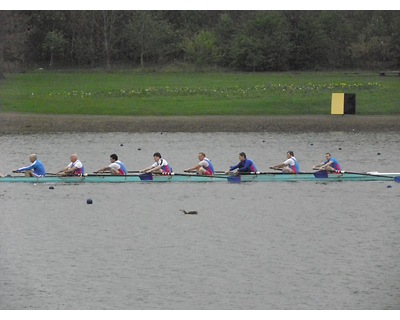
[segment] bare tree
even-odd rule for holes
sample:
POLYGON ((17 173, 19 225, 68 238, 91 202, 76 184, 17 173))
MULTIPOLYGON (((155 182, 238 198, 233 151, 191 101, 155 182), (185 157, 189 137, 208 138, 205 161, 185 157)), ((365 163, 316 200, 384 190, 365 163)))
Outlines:
POLYGON ((121 15, 121 11, 93 11, 93 21, 95 25, 101 33, 103 42, 104 56, 107 70, 111 69, 111 59, 113 48, 119 37, 117 24, 121 15))
POLYGON ((18 14, 12 11, 0 11, 0 78, 3 78, 5 71, 17 68, 24 64, 24 45, 27 34, 27 30, 24 16, 18 14))

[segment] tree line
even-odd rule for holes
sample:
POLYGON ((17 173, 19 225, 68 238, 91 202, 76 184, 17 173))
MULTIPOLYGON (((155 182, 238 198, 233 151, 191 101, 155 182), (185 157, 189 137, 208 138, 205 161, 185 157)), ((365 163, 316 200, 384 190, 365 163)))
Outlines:
POLYGON ((355 69, 365 70, 378 69, 398 69, 400 65, 400 11, 178 11, 0 11, 0 70, 10 72, 34 67, 53 68, 91 68, 98 67, 110 69, 116 66, 147 67, 157 68, 172 65, 189 65, 198 68, 221 68, 240 71, 289 71, 355 69))

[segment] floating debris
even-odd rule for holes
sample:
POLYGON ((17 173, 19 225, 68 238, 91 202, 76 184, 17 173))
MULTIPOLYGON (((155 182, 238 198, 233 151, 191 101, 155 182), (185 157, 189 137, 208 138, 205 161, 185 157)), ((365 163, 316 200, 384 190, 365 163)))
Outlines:
POLYGON ((196 211, 188 211, 181 209, 179 210, 181 211, 185 214, 189 214, 194 215, 199 213, 196 211))

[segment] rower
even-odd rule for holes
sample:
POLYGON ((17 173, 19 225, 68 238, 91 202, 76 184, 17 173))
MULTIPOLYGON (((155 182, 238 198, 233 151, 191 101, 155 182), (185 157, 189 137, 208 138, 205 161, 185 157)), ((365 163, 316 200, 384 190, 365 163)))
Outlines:
POLYGON ((168 174, 171 174, 173 170, 166 160, 162 158, 161 154, 158 152, 153 153, 153 158, 155 162, 149 167, 142 169, 141 172, 148 173, 168 174))
POLYGON ((239 159, 240 161, 239 163, 235 165, 230 167, 229 170, 230 171, 225 172, 228 173, 237 169, 237 173, 256 173, 257 171, 257 169, 252 160, 248 159, 247 158, 246 154, 243 152, 242 151, 239 155, 239 159))
POLYGON ((74 176, 80 176, 84 174, 84 167, 82 163, 78 158, 78 155, 74 153, 70 155, 70 160, 71 162, 63 169, 56 173, 59 175, 64 176, 76 175, 74 176))
POLYGON ((271 169, 278 170, 282 170, 282 173, 290 173, 294 174, 296 173, 300 173, 300 168, 299 164, 297 160, 294 156, 294 152, 292 151, 288 151, 287 154, 287 160, 286 160, 282 163, 275 166, 270 167, 271 169))
POLYGON ((115 153, 110 155, 110 164, 94 172, 94 173, 109 172, 110 172, 111 175, 126 175, 127 173, 127 171, 125 166, 119 159, 118 161, 118 157, 115 153))
POLYGON ((211 161, 207 158, 205 153, 201 151, 198 155, 198 158, 200 162, 196 165, 192 167, 185 170, 183 171, 186 172, 190 172, 195 171, 199 175, 214 175, 214 169, 211 161))
POLYGON ((14 173, 23 172, 25 173, 25 176, 30 177, 44 177, 46 173, 45 168, 41 161, 37 159, 37 155, 32 153, 29 157, 29 159, 31 163, 31 165, 19 168, 20 169, 13 170, 14 173))
POLYGON ((339 163, 336 159, 332 157, 330 153, 326 153, 325 158, 327 159, 320 164, 314 166, 313 169, 323 171, 323 170, 333 172, 340 173, 341 169, 341 167, 339 163))

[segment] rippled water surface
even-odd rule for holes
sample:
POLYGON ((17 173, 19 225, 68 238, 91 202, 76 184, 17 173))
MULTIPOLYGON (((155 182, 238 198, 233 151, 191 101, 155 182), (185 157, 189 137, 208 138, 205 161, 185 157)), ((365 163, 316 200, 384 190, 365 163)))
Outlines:
MULTIPOLYGON (((230 184, 226 183, 156 183, 56 185, 53 190, 46 185, 0 183, 0 309, 396 309, 400 308, 400 184, 385 182, 291 182, 230 184), (179 209, 197 210, 199 215, 184 215, 179 209), (93 199, 93 204, 86 205, 87 198, 93 199)), ((1 135, 0 172, 7 173, 28 163, 28 153, 37 152, 49 172, 55 172, 69 163, 69 153, 77 152, 87 171, 91 172, 107 164, 110 154, 115 152, 131 171, 140 169, 153 163, 152 154, 157 150, 170 162, 177 173, 197 163, 198 151, 205 151, 218 170, 223 170, 238 161, 238 152, 245 151, 261 171, 284 160, 286 151, 293 150, 305 172, 322 160, 329 150, 348 171, 400 172, 398 161, 400 154, 398 134, 369 134, 347 133, 315 134, 226 133, 210 134, 204 133, 88 134, 1 135)))

